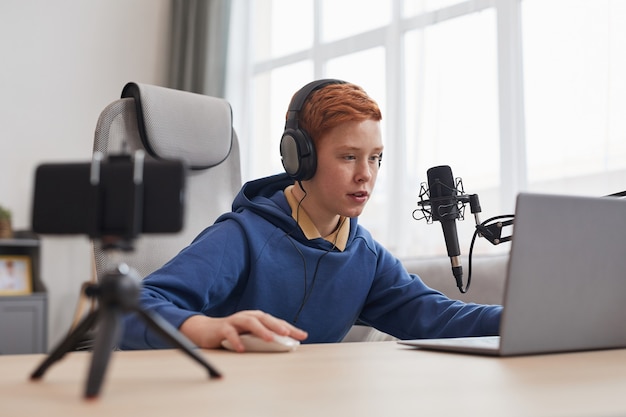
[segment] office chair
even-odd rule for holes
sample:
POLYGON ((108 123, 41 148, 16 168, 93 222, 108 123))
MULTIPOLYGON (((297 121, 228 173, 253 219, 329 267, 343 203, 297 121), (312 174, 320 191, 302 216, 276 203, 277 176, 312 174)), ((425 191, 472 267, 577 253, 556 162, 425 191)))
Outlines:
MULTIPOLYGON (((223 99, 146 84, 128 83, 123 89, 121 98, 108 105, 101 113, 96 125, 93 152, 100 152, 104 156, 123 153, 130 154, 137 150, 143 150, 152 158, 177 159, 185 161, 187 167, 183 230, 176 234, 143 234, 133 244, 134 250, 117 255, 114 260, 109 255, 96 241, 92 246, 94 256, 91 281, 83 284, 71 328, 76 327, 88 306, 92 312, 95 307, 93 299, 88 300, 84 294, 89 285, 96 283, 118 263, 123 262, 132 267, 143 278, 166 263, 193 240, 199 232, 212 223, 221 214, 231 210, 232 201, 241 186, 240 156, 237 136, 232 126, 232 116, 230 104, 223 99)), ((86 340, 79 350, 91 348, 91 340, 86 340)))
MULTIPOLYGON (((212 223, 220 214, 230 211, 233 199, 241 186, 240 155, 237 136, 232 126, 232 111, 229 103, 223 99, 146 84, 128 83, 123 89, 120 99, 113 102, 104 109, 97 122, 93 148, 94 153, 99 151, 105 156, 116 153, 132 153, 137 150, 144 150, 147 158, 183 160, 187 166, 184 221, 183 230, 177 234, 141 235, 135 242, 133 251, 124 253, 121 260, 136 270, 142 278, 162 266, 193 240, 199 232, 212 223)), ((100 277, 113 267, 112 263, 101 248, 94 245, 96 275, 100 277)))

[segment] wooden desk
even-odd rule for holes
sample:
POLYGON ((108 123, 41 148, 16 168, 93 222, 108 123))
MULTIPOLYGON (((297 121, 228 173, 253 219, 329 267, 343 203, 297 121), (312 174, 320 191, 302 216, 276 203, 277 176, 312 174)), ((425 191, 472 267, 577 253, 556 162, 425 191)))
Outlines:
POLYGON ((626 350, 617 350, 510 358, 505 359, 419 351, 390 342, 302 345, 296 352, 284 354, 238 354, 225 351, 200 351, 225 377, 210 380, 204 369, 177 350, 120 352, 113 353, 100 397, 89 402, 82 397, 91 353, 73 352, 50 368, 41 381, 31 382, 28 377, 46 355, 16 355, 0 356, 0 415, 5 416, 67 416, 152 416, 184 417, 193 416, 299 416, 392 416, 397 412, 428 416, 465 415, 470 416, 591 416, 626 415, 626 350))

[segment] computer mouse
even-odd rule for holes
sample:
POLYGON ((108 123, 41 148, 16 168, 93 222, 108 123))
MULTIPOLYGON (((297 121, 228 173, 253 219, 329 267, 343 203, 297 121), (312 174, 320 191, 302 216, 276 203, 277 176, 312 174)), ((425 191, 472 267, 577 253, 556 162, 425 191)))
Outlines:
MULTIPOLYGON (((296 350, 300 344, 300 341, 287 336, 274 335, 273 341, 267 341, 250 333, 240 335, 241 340, 245 348, 245 352, 288 352, 296 350)), ((231 351, 235 351, 234 346, 226 339, 221 342, 223 347, 231 351)))

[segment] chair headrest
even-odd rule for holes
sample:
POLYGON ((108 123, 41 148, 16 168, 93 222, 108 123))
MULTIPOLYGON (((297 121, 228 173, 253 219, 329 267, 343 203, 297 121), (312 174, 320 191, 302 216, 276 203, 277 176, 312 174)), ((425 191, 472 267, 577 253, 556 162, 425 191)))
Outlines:
POLYGON ((219 164, 227 158, 231 150, 233 138, 232 119, 232 111, 229 103, 224 99, 157 86, 130 82, 124 87, 121 98, 131 97, 135 99, 139 132, 144 146, 149 154, 158 159, 182 159, 193 169, 205 169, 219 164))

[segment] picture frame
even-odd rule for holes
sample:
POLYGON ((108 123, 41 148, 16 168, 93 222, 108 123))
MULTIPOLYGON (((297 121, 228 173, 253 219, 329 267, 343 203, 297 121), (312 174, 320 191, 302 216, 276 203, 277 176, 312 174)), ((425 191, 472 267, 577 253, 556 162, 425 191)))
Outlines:
POLYGON ((27 295, 33 293, 33 285, 32 262, 30 256, 24 255, 0 255, 0 296, 6 296, 27 295))

